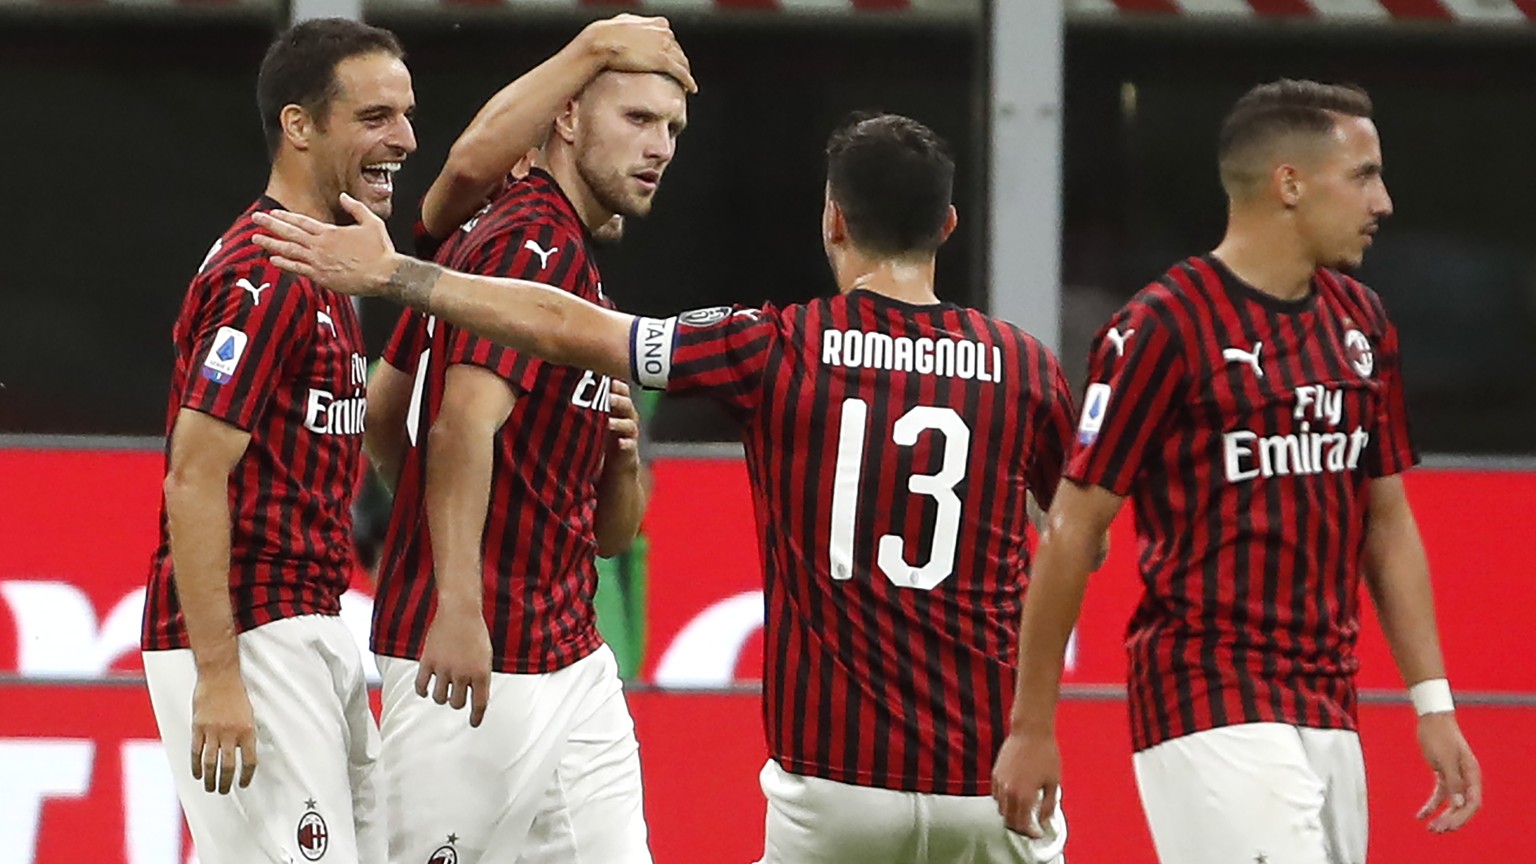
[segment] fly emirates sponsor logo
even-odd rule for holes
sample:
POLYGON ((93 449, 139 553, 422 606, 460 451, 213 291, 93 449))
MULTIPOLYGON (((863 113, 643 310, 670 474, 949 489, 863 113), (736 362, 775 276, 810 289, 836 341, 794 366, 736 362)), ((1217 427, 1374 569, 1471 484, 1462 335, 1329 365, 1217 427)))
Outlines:
POLYGON ((1262 436, 1251 430, 1236 430, 1223 435, 1223 455, 1226 479, 1231 483, 1244 482, 1262 477, 1301 476, 1355 471, 1370 440, 1370 434, 1359 426, 1347 431, 1336 429, 1344 421, 1344 392, 1320 385, 1307 385, 1297 389, 1293 418, 1300 421, 1298 431, 1287 435, 1262 436))
POLYGON ((316 388, 309 389, 306 402, 304 424, 305 428, 317 434, 338 435, 361 435, 364 431, 367 400, 362 391, 367 375, 367 362, 365 357, 354 352, 351 356, 350 367, 351 384, 354 388, 354 396, 338 398, 332 391, 316 388))

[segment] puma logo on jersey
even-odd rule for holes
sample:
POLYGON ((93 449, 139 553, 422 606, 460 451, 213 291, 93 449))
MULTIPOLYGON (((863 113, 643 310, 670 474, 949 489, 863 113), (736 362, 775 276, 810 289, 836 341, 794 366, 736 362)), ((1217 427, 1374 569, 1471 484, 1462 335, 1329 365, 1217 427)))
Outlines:
POLYGON ((254 286, 249 280, 242 278, 237 281, 237 287, 245 291, 250 293, 253 298, 253 306, 259 306, 261 292, 268 289, 271 283, 263 283, 258 287, 254 286))
POLYGON ((317 323, 317 327, 329 327, 332 338, 337 338, 337 332, 334 320, 330 314, 330 308, 328 305, 324 311, 316 310, 317 323))
POLYGON ((531 251, 538 255, 541 261, 541 271, 548 268, 548 259, 559 251, 558 247, 546 251, 542 248, 534 240, 526 240, 523 248, 531 251))
POLYGON ((1117 327, 1111 327, 1105 336, 1113 345, 1117 352, 1117 357, 1123 357, 1125 353, 1125 344, 1136 332, 1135 328, 1127 331, 1122 335, 1117 327))
POLYGON ((1228 363, 1239 362, 1249 364, 1257 377, 1264 378, 1264 373, 1260 365, 1260 355, 1262 348, 1262 342, 1256 342, 1252 351, 1244 351, 1235 347, 1230 347, 1223 350, 1222 356, 1228 363))

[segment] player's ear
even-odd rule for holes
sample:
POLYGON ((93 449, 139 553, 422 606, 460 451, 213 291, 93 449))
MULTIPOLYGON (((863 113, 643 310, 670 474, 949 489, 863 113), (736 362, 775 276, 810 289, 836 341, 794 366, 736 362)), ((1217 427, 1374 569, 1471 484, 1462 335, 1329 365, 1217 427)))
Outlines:
POLYGON ((567 102, 564 108, 554 121, 552 132, 568 145, 574 144, 577 124, 578 100, 573 99, 567 102))
POLYGON ((1271 175, 1271 181, 1274 193, 1286 209, 1291 209, 1298 206, 1304 185, 1297 167, 1283 162, 1275 168, 1271 175))
POLYGON ((848 235, 846 217, 841 207, 831 195, 829 190, 825 198, 822 229, 825 243, 831 245, 840 245, 846 242, 848 235))
POLYGON ((283 136, 294 149, 301 151, 309 149, 312 136, 316 130, 316 125, 310 113, 300 105, 291 103, 282 108, 279 117, 280 126, 283 132, 283 136))
POLYGON ((944 222, 942 226, 939 239, 940 245, 948 239, 956 228, 958 224, 958 216, 956 208, 952 204, 948 206, 944 222))

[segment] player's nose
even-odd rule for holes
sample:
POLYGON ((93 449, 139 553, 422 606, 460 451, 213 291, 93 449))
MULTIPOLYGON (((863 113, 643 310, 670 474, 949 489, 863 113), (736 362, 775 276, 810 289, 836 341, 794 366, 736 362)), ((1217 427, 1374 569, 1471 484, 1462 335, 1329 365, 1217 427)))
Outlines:
POLYGON ((410 154, 418 148, 413 126, 409 118, 402 116, 395 126, 387 143, 392 147, 399 149, 404 154, 410 154))

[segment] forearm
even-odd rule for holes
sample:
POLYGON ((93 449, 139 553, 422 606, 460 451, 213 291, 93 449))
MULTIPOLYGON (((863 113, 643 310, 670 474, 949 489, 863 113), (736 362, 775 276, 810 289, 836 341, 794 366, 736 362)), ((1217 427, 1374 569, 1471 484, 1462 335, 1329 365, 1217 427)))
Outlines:
POLYGON ((483 592, 482 547, 484 526, 488 510, 493 468, 495 431, 457 422, 450 416, 441 416, 429 432, 425 501, 432 548, 438 607, 480 613, 483 592))
POLYGON ((1067 523, 1048 526, 1039 546, 1021 617, 1019 647, 1019 667, 1010 722, 1015 731, 1047 732, 1053 729, 1067 644, 1078 617, 1090 572, 1096 566, 1103 534, 1067 523))
POLYGON ((1101 563, 1102 548, 1107 531, 1123 499, 1100 487, 1062 480, 1045 522, 1021 616, 1018 672, 1010 725, 1015 732, 1046 734, 1053 730, 1066 647, 1078 617, 1090 572, 1101 563))
POLYGON ((231 522, 227 475, 167 476, 164 488, 174 582, 190 646, 200 675, 240 674, 237 634, 229 588, 231 522))
POLYGON ((635 317, 594 305, 563 290, 536 282, 465 274, 395 254, 381 295, 446 320, 479 336, 554 363, 583 368, 614 377, 629 377, 629 333, 635 317))
POLYGON ((610 557, 623 553, 634 540, 644 515, 647 501, 638 458, 632 453, 615 454, 611 453, 600 480, 595 521, 595 529, 599 556, 610 557))
POLYGON ((364 448, 369 462, 388 490, 393 494, 398 480, 406 442, 404 429, 392 427, 387 424, 380 424, 380 428, 375 430, 372 426, 368 426, 364 436, 364 448))
POLYGON ((525 153, 541 144, 555 115, 602 69, 604 57, 589 40, 577 39, 548 60, 498 91, 481 109, 453 145, 443 169, 425 197, 422 210, 425 227, 434 236, 443 237, 468 218, 525 153))
POLYGON ((1409 686, 1425 680, 1444 677, 1445 670, 1435 618, 1433 597, 1424 548, 1412 513, 1405 504, 1381 513, 1373 511, 1366 542, 1365 576, 1382 629, 1404 681, 1409 686))

